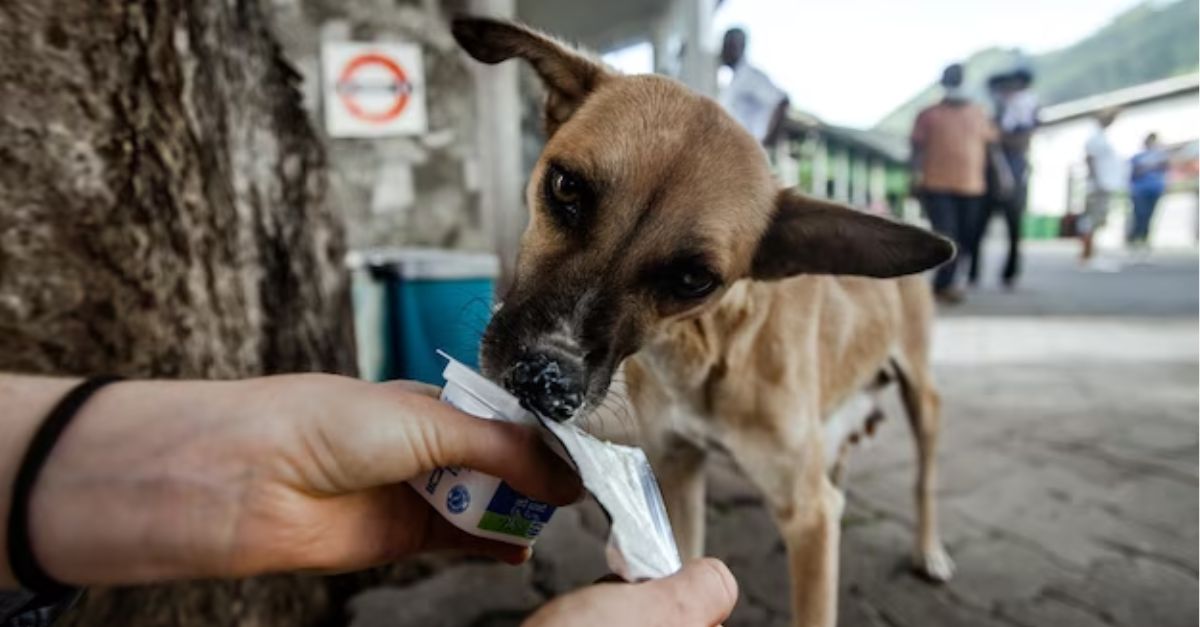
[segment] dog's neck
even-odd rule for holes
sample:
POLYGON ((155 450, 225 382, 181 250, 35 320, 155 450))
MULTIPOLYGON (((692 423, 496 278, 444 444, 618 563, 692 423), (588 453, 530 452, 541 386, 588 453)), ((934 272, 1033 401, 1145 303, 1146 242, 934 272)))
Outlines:
POLYGON ((712 308, 696 317, 667 323, 630 359, 635 359, 663 384, 682 394, 701 390, 709 380, 714 370, 725 367, 724 361, 732 359, 742 363, 738 353, 753 349, 752 337, 758 334, 769 321, 770 290, 766 285, 748 280, 742 280, 734 284, 712 308))

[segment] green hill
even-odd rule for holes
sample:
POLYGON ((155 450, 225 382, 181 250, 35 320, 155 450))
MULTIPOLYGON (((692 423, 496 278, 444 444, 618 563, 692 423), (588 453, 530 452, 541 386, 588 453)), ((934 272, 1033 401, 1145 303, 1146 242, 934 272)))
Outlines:
MULTIPOLYGON (((1025 58, 1032 64, 1036 74, 1035 89, 1043 104, 1054 104, 1172 76, 1196 71, 1200 64, 1200 5, 1194 0, 1177 0, 1170 3, 1146 2, 1119 15, 1112 22, 1081 41, 1060 50, 1025 58)), ((1018 49, 989 48, 974 54, 965 62, 968 80, 967 89, 982 102, 986 98, 985 84, 988 76, 1011 67, 1024 57, 1018 49)), ((879 121, 875 129, 892 133, 907 134, 917 113, 940 97, 940 88, 932 84, 879 121)))

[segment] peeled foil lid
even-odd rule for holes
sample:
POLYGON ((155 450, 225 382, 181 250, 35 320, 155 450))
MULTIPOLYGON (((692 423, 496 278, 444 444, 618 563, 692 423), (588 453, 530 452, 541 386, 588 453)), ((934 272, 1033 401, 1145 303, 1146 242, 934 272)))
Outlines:
POLYGON ((607 564, 614 573, 631 582, 668 576, 679 570, 682 566, 667 513, 653 471, 642 449, 601 441, 572 424, 558 423, 538 416, 539 421, 557 440, 565 451, 557 451, 576 467, 586 488, 603 508, 611 523, 606 553, 607 564))

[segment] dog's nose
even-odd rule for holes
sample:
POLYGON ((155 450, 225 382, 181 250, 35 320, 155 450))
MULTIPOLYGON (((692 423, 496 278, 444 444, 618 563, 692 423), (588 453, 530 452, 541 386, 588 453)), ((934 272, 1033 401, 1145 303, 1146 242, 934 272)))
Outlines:
POLYGON ((505 379, 505 386, 529 408, 548 418, 560 422, 571 419, 582 404, 582 371, 567 360, 557 359, 545 353, 534 353, 523 356, 509 372, 505 379))

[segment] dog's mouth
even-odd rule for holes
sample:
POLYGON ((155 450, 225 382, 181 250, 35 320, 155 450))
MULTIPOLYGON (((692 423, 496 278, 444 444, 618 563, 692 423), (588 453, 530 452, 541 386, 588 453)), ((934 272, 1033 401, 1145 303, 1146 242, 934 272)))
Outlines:
POLYGON ((528 409, 557 422, 564 422, 575 417, 584 405, 584 395, 580 387, 560 361, 539 355, 532 358, 520 361, 508 370, 502 380, 503 386, 511 393, 528 409))
POLYGON ((512 395, 516 397, 525 408, 546 418, 561 423, 586 416, 605 398, 612 378, 604 374, 606 369, 587 369, 578 361, 556 358, 542 353, 523 357, 511 363, 507 368, 499 369, 485 367, 485 375, 497 382, 512 395))
POLYGON ((567 324, 556 318, 538 319, 539 309, 501 307, 495 313, 484 335, 481 356, 483 374, 499 384, 518 399, 523 406, 549 420, 564 422, 584 416, 603 401, 611 384, 613 371, 612 352, 603 340, 584 340, 567 324))

